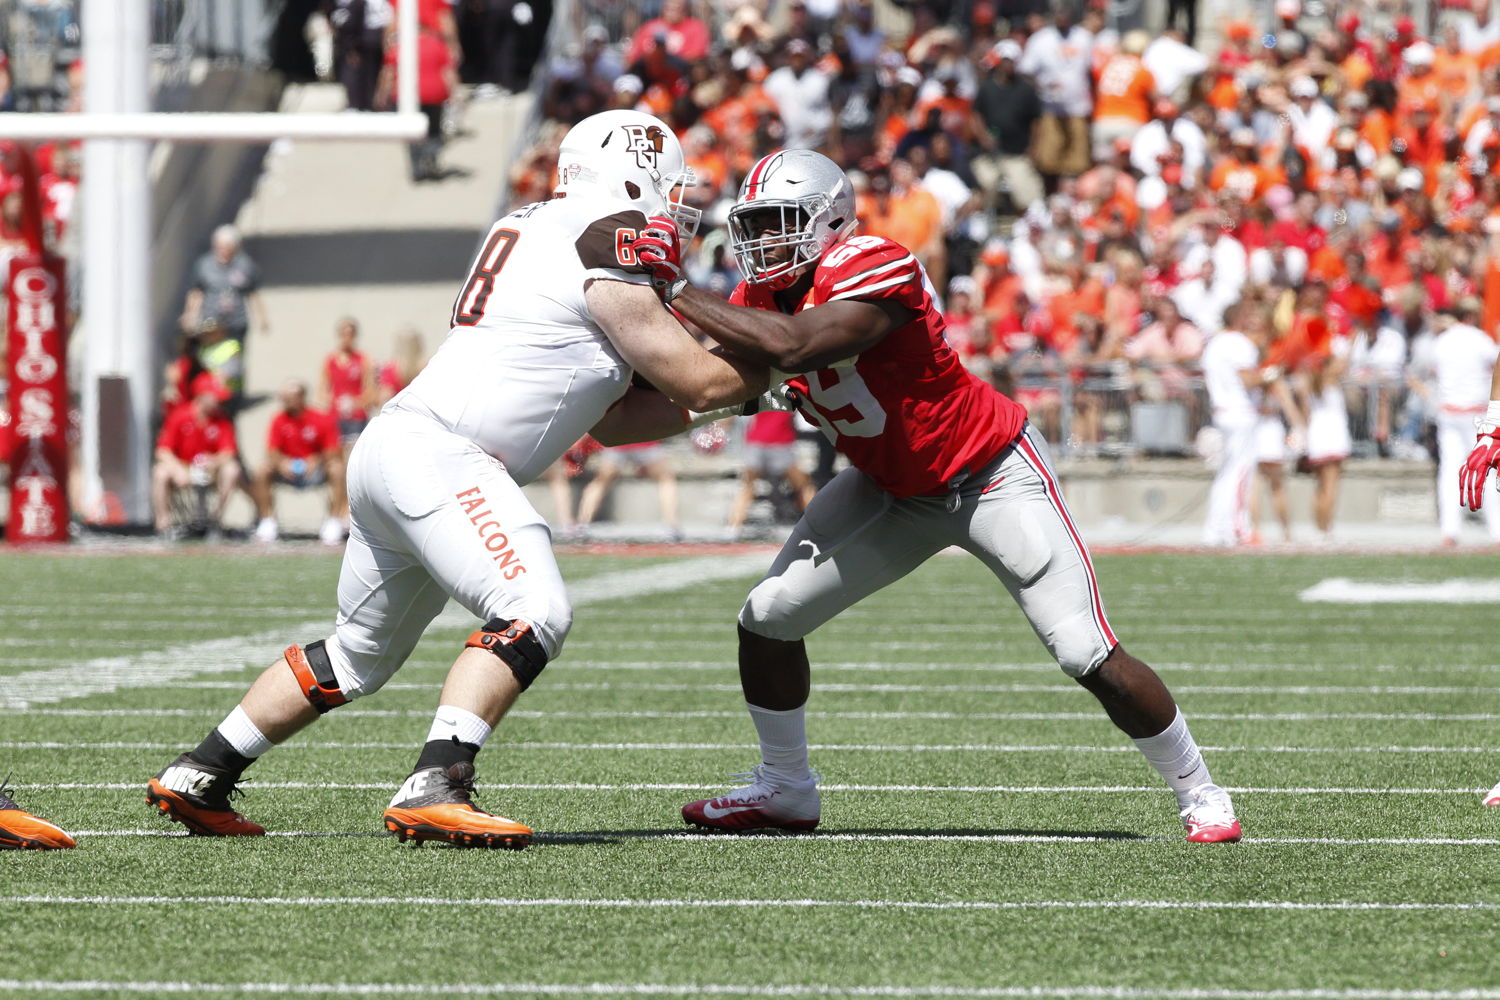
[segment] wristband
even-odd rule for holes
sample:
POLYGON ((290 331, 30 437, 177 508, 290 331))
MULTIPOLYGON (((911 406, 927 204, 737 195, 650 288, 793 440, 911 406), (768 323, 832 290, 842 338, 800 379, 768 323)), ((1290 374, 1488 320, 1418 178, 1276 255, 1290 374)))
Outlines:
POLYGON ((1484 415, 1478 423, 1478 432, 1482 435, 1490 433, 1500 427, 1500 400, 1491 400, 1484 415))

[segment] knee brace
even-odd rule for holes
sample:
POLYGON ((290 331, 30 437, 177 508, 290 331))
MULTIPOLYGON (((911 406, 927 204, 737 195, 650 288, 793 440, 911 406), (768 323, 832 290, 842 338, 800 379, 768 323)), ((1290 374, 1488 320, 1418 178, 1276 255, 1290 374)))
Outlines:
POLYGON ((285 650, 284 657, 295 678, 301 692, 320 715, 346 703, 348 699, 339 688, 331 660, 325 649, 325 640, 319 640, 308 644, 305 648, 294 644, 285 650))
POLYGON ((547 664, 547 653, 530 625, 524 621, 496 618, 486 622, 484 626, 469 637, 465 647, 483 648, 493 653, 507 665, 520 684, 522 691, 526 690, 547 664))

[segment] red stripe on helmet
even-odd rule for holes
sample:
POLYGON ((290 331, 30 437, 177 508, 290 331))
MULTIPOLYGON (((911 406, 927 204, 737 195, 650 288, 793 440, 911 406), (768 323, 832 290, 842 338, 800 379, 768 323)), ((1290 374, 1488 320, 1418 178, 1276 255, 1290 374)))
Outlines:
POLYGON ((760 183, 760 179, 770 161, 778 154, 770 154, 759 161, 752 170, 746 189, 745 199, 749 200, 755 198, 756 190, 760 183))

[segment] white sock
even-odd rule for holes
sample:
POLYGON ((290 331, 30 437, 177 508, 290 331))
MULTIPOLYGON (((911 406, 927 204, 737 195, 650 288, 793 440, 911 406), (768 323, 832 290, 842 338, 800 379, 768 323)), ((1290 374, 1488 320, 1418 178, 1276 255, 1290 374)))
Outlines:
POLYGON ((1185 805, 1186 794, 1189 790, 1212 780, 1206 763, 1179 710, 1166 730, 1156 736, 1132 740, 1150 763, 1154 766, 1177 795, 1180 804, 1185 805))
POLYGON ((256 758, 271 749, 273 744, 258 728, 249 717, 242 707, 237 706, 217 727, 220 734, 238 754, 248 758, 256 758))
POLYGON ((454 706, 440 705, 436 713, 427 737, 427 742, 437 741, 447 741, 456 737, 460 742, 482 747, 492 731, 492 727, 475 714, 454 706))
POLYGON ((758 735, 761 748, 765 775, 776 781, 790 784, 801 783, 812 780, 808 765, 808 754, 805 727, 805 706, 783 711, 770 710, 746 702, 758 735))

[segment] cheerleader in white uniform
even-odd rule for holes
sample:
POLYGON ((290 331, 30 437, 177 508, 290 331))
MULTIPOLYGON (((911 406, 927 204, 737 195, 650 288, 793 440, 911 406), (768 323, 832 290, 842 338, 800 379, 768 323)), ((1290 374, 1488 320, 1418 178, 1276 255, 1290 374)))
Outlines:
POLYGON ((1324 542, 1330 539, 1344 461, 1352 455, 1352 440, 1345 398, 1339 379, 1344 370, 1347 341, 1335 340, 1332 352, 1313 355, 1306 364, 1301 388, 1307 416, 1307 459, 1317 478, 1314 506, 1314 519, 1324 542))

